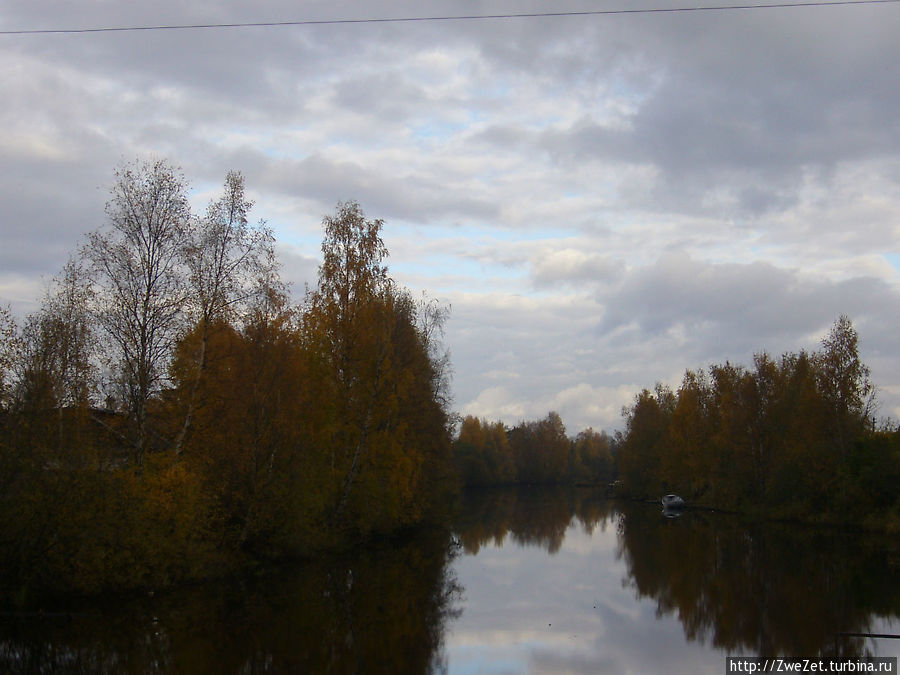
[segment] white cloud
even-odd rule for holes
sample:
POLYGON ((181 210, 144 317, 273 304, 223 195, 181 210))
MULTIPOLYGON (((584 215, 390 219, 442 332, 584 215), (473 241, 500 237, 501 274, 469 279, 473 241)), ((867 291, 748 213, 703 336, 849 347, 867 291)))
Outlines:
POLYGON ((615 280, 623 271, 623 265, 608 255, 586 251, 582 249, 566 248, 559 250, 540 253, 532 261, 534 280, 539 285, 565 283, 574 284, 596 282, 609 282, 615 280))
POLYGON ((518 418, 522 418, 525 414, 527 403, 506 386, 494 386, 481 391, 476 398, 465 403, 463 407, 465 411, 478 417, 493 420, 506 420, 518 418))

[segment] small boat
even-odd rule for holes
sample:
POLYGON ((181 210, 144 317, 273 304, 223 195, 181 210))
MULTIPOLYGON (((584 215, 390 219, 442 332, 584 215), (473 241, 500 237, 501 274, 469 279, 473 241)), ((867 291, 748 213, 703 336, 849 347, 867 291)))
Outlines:
POLYGON ((667 494, 661 500, 662 506, 667 510, 675 510, 685 508, 685 503, 684 499, 677 495, 671 494, 667 494))

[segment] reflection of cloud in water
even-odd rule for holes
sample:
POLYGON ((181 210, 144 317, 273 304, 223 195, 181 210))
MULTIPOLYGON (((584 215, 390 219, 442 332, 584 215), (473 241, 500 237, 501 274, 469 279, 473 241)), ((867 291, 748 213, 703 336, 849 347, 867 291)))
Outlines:
POLYGON ((453 564, 459 583, 467 590, 461 617, 449 624, 445 644, 450 673, 552 672, 591 673, 661 672, 675 662, 694 672, 720 672, 724 662, 718 654, 707 652, 702 646, 685 642, 679 621, 673 615, 657 621, 654 601, 635 601, 633 589, 623 588, 624 564, 616 558, 616 528, 595 528, 593 536, 586 534, 581 526, 569 527, 559 552, 552 557, 542 548, 485 545, 477 555, 462 556, 453 564))
MULTIPOLYGON (((448 624, 445 645, 450 672, 611 673, 685 672, 720 673, 728 654, 751 654, 771 648, 773 655, 826 654, 835 649, 834 632, 840 630, 896 633, 896 621, 878 616, 899 614, 880 540, 867 539, 867 547, 830 530, 772 525, 747 528, 725 515, 689 513, 676 522, 662 519, 656 505, 619 504, 622 513, 610 510, 610 502, 574 499, 582 521, 559 524, 560 510, 516 503, 533 499, 522 492, 497 493, 501 506, 479 503, 478 537, 462 531, 476 545, 454 562, 454 570, 467 595, 458 618, 448 624), (535 524, 535 532, 560 531, 565 535, 556 542, 527 531, 523 511, 543 521, 535 524), (495 533, 514 532, 502 546, 490 539, 495 533)), ((898 645, 890 640, 875 644, 859 641, 840 647, 852 654, 868 651, 880 655, 895 655, 898 645)))

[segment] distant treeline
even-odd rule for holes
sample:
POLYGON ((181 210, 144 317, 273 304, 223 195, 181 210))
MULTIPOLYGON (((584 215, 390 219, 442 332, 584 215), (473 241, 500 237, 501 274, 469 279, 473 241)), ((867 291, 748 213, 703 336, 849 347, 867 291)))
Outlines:
POLYGON ((485 486, 523 484, 547 484, 580 483, 607 486, 615 476, 614 456, 617 440, 603 432, 598 432, 590 428, 582 431, 573 439, 568 438, 561 417, 555 412, 550 412, 545 419, 523 422, 509 429, 501 422, 492 422, 471 416, 464 417, 453 445, 454 461, 462 483, 468 486, 485 486))
POLYGON ((878 528, 900 529, 900 429, 876 429, 873 414, 874 389, 858 353, 858 335, 848 317, 839 317, 817 352, 787 353, 776 361, 764 352, 755 356, 752 369, 730 364, 711 366, 707 372, 687 371, 677 392, 658 384, 653 391, 643 390, 626 413, 627 426, 617 463, 622 493, 638 497, 655 497, 673 491, 692 503, 780 517, 850 521, 878 528))
POLYGON ((849 319, 842 316, 835 323, 819 351, 784 354, 777 362, 765 353, 758 354, 751 369, 726 363, 699 372, 687 371, 677 392, 659 383, 652 391, 644 389, 624 412, 627 428, 614 436, 588 429, 569 439, 558 414, 552 412, 543 420, 521 423, 514 427, 469 416, 464 418, 453 446, 454 461, 462 482, 469 486, 539 483, 581 483, 605 485, 617 495, 654 500, 669 492, 679 494, 692 504, 777 517, 850 522, 880 529, 900 530, 900 429, 884 424, 878 429, 873 418, 874 388, 869 380, 869 371, 858 356, 858 335, 849 319))
POLYGON ((0 602, 24 604, 43 593, 153 587, 223 572, 252 560, 310 554, 416 524, 436 511, 456 485, 450 452, 446 353, 440 344, 446 308, 428 299, 416 300, 388 277, 380 220, 367 220, 357 203, 339 204, 335 214, 325 218, 318 286, 293 306, 278 275, 272 235, 264 223, 251 224, 241 174, 228 173, 222 195, 201 216, 189 212, 185 179, 166 161, 125 166, 119 172, 107 207, 108 225, 92 233, 49 289, 40 309, 17 326, 7 310, 0 314, 0 602))

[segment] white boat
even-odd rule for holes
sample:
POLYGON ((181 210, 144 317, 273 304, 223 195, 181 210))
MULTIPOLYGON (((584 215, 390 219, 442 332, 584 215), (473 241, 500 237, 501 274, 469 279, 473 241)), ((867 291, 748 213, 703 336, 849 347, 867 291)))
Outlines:
POLYGON ((664 496, 661 500, 663 507, 670 510, 677 509, 681 509, 685 507, 685 503, 684 499, 677 495, 673 494, 669 494, 664 496))

